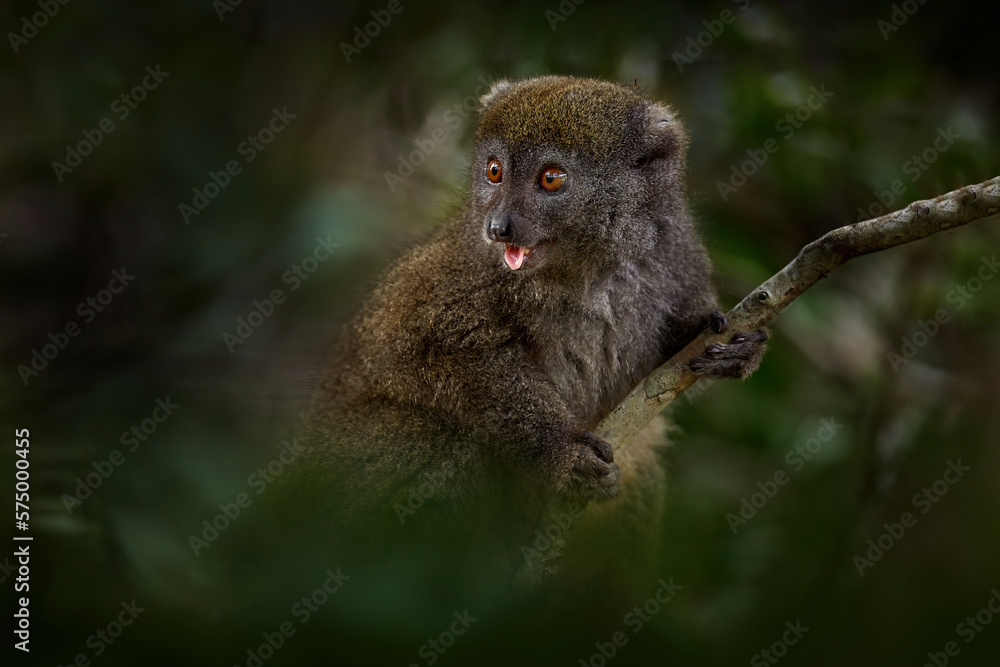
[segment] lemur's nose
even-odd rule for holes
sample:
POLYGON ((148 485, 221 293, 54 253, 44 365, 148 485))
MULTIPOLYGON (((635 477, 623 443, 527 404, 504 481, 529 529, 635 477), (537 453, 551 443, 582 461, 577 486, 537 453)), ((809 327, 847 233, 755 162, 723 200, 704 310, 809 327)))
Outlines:
POLYGON ((494 218, 490 223, 488 231, 488 235, 493 241, 500 242, 507 242, 513 237, 512 228, 511 217, 508 215, 501 218, 494 218))

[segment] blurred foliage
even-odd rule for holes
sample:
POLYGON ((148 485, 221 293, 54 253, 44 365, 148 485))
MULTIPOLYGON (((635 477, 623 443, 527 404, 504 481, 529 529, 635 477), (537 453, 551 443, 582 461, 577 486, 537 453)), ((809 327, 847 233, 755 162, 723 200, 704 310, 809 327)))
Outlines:
MULTIPOLYGON (((331 341, 388 261, 446 219, 462 199, 474 117, 456 116, 455 105, 472 107, 484 81, 549 73, 604 77, 628 83, 677 107, 690 132, 690 194, 715 263, 721 303, 731 306, 823 232, 871 215, 900 182, 888 209, 1000 175, 1000 83, 996 63, 997 3, 693 2, 455 4, 401 0, 401 11, 347 63, 342 47, 386 2, 76 2, 67 3, 16 51, 5 46, 0 74, 0 338, 6 371, 0 377, 4 427, 32 429, 33 655, 69 664, 95 630, 113 620, 121 601, 135 599, 149 610, 95 664, 246 662, 246 649, 285 617, 233 611, 233 598, 216 586, 223 560, 215 543, 195 558, 186 539, 247 485, 247 476, 275 457, 331 341), (61 499, 167 396, 181 406, 72 514, 61 499), (232 354, 221 337, 277 287, 288 297, 232 354), (71 320, 83 329, 26 387, 16 369, 71 320), (137 278, 88 324, 76 310, 124 266, 137 278), (108 116, 116 125, 72 172, 57 178, 52 166, 108 116), (180 211, 232 159, 243 168, 187 225, 180 211), (319 237, 341 245, 295 292, 281 276, 312 253, 319 237), (238 149, 267 124, 276 108, 296 116, 250 163, 238 149), (143 80, 147 65, 170 73, 122 120, 111 105, 143 80), (718 186, 773 137, 779 148, 723 201, 718 186), (403 182, 389 189, 386 178, 440 127, 444 137, 403 182), (790 134, 779 123, 808 101, 813 85, 833 94, 790 134), (707 30, 726 8, 737 16, 716 37, 707 30), (679 69, 690 39, 708 44, 679 69), (933 148, 940 131, 959 135, 944 151, 933 148), (906 22, 886 33, 894 12, 906 22)), ((996 389, 1000 365, 1000 281, 987 280, 969 299, 954 297, 1000 249, 1000 227, 986 221, 882 254, 855 260, 809 291, 774 323, 772 348, 761 370, 745 383, 718 383, 677 402, 661 573, 685 588, 616 658, 621 664, 742 664, 780 638, 787 620, 811 628, 782 664, 922 664, 952 640, 962 648, 955 665, 996 665, 1000 628, 988 625, 967 645, 955 626, 984 607, 1000 580, 1000 447, 996 389), (958 458, 972 469, 861 577, 853 560, 958 458), (726 518, 781 469, 790 479, 735 535, 726 518), (792 471, 785 454, 815 437, 824 418, 843 426, 800 471, 792 471), (950 320, 921 340, 919 327, 943 308, 950 320), (890 362, 905 340, 922 343, 905 363, 890 362)), ((500 644, 529 665, 556 644, 569 656, 591 656, 595 641, 508 634, 484 617, 443 664, 492 664, 500 644)), ((3 32, 19 33, 39 5, 21 0, 0 5, 3 32)), ((291 640, 269 664, 298 664, 312 658, 291 640)), ((379 637, 358 637, 374 665, 384 650, 379 637)), ((309 628, 318 641, 339 619, 332 615, 309 628)), ((424 637, 402 633, 415 661, 424 637)), ((276 602, 283 609, 299 596, 292 588, 276 602)), ((12 576, 6 575, 4 599, 12 604, 12 576)))

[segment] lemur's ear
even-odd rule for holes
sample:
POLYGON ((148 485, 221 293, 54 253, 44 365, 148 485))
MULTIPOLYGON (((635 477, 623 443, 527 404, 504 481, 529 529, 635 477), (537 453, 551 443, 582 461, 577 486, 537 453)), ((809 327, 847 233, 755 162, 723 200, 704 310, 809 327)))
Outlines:
POLYGON ((676 112, 668 105, 658 102, 652 102, 648 104, 643 135, 646 148, 645 155, 645 161, 666 157, 676 157, 682 155, 686 150, 688 142, 688 137, 676 112))
POLYGON ((501 93, 507 90, 513 86, 511 82, 502 79, 493 83, 493 84, 489 92, 480 97, 480 108, 484 109, 501 93))

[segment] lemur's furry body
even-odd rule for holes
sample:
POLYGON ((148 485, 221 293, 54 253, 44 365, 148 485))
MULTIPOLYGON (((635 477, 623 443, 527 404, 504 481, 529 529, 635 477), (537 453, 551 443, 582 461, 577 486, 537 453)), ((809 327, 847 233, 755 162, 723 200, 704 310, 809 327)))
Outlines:
MULTIPOLYGON (((615 83, 566 77, 544 77, 516 83, 499 82, 483 100, 468 197, 458 214, 429 241, 411 250, 388 272, 344 336, 320 384, 308 416, 309 474, 296 482, 298 495, 308 507, 320 508, 312 529, 318 549, 378 548, 382 541, 439 529, 502 567, 513 567, 549 495, 556 492, 578 502, 602 501, 579 531, 590 539, 614 538, 615 548, 626 548, 656 525, 665 479, 653 446, 662 436, 654 427, 629 448, 629 460, 613 463, 610 446, 589 431, 639 381, 706 326, 716 308, 709 261, 688 212, 683 180, 686 133, 670 108, 615 83)), ((710 351, 697 367, 708 374, 744 377, 759 363, 765 335, 754 332, 710 351)))

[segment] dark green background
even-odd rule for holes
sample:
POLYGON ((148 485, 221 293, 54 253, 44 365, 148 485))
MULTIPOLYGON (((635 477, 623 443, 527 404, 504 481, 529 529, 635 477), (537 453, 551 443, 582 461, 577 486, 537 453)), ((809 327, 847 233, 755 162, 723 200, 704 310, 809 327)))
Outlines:
MULTIPOLYGON (((388 260, 440 224, 461 200, 473 122, 449 123, 446 110, 475 96, 479 81, 553 73, 603 77, 630 83, 676 107, 690 130, 689 191, 714 261, 721 303, 728 308, 826 230, 853 222, 899 179, 904 190, 890 208, 1000 175, 1000 71, 997 56, 998 4, 929 0, 886 38, 877 22, 891 19, 892 3, 751 2, 745 13, 729 2, 585 2, 552 29, 546 11, 559 11, 559 2, 451 3, 413 0, 348 64, 340 47, 386 2, 243 2, 220 19, 211 1, 146 3, 71 1, 15 54, 6 35, 39 7, 21 0, 0 6, 0 223, 1 421, 5 438, 1 489, 11 498, 13 428, 31 428, 33 654, 0 648, 20 664, 69 664, 95 630, 113 620, 121 601, 135 599, 148 610, 93 664, 245 664, 245 649, 284 620, 300 589, 272 601, 280 612, 241 608, 223 581, 227 534, 196 558, 186 538, 247 486, 247 475, 275 457, 332 339, 388 260), (182 406, 72 515, 59 500, 138 423, 166 396, 182 406), (99 290, 122 265, 137 278, 25 387, 17 370, 99 290), (231 355, 221 337, 275 288, 284 288, 288 300, 231 355), (177 209, 233 158, 243 171, 188 225, 177 209), (116 128, 60 183, 51 166, 107 116, 116 128), (268 122, 275 106, 297 116, 251 164, 244 163, 236 147, 268 122), (280 277, 327 236, 341 247, 294 293, 280 277), (773 136, 781 147, 724 202, 716 184, 773 136), (170 75, 123 121, 109 107, 157 64, 170 75), (739 16, 680 72, 673 58, 728 7, 739 16), (384 175, 442 127, 434 153, 391 192, 384 175), (775 125, 807 100, 812 85, 833 93, 790 138, 775 125), (949 128, 960 137, 914 180, 907 164, 949 128)), ((962 648, 952 665, 996 665, 1000 619, 965 645, 955 626, 984 606, 1000 580, 1000 409, 1000 280, 989 281, 960 311, 947 296, 1000 250, 1000 225, 986 221, 876 256, 855 260, 809 291, 774 322, 772 347, 761 370, 745 383, 719 383, 678 401, 660 573, 684 588, 609 664, 743 665, 799 618, 810 630, 781 664, 920 665, 952 639, 962 648), (957 459, 972 469, 861 577, 852 559, 957 459), (844 426, 735 536, 725 519, 811 437, 824 417, 844 426), (887 357, 941 308, 951 319, 896 373, 887 357)), ((588 658, 598 641, 511 634, 484 614, 440 665, 488 664, 498 642, 535 665, 540 645, 588 658)), ((309 664, 304 655, 338 619, 318 616, 268 664, 309 664)), ((402 643, 415 663, 423 635, 402 643)), ((240 543, 266 545, 269 536, 243 533, 240 543)), ((7 604, 14 598, 10 574, 0 583, 7 604)), ((372 637, 371 665, 385 647, 372 637)))

